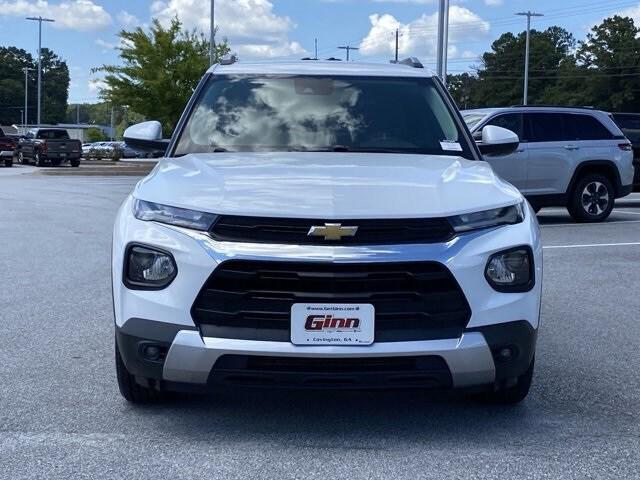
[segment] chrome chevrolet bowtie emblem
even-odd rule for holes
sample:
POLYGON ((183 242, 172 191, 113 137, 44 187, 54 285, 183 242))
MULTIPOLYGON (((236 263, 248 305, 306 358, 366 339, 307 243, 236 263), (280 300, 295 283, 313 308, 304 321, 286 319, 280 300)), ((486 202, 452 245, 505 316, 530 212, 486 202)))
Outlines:
POLYGON ((324 240, 340 240, 344 237, 354 237, 359 227, 355 226, 343 226, 339 223, 325 223, 324 226, 312 226, 308 232, 308 236, 324 237, 324 240))

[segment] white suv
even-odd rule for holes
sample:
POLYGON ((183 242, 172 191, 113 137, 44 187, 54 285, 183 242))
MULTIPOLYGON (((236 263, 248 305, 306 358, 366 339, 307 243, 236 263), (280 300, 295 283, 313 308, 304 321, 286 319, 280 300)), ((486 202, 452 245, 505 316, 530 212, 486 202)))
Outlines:
MULTIPOLYGON (((167 155, 122 204, 115 223, 112 263, 117 373, 121 394, 131 402, 153 401, 169 390, 209 390, 225 384, 276 387, 339 388, 410 387, 469 388, 496 402, 518 402, 526 396, 531 382, 540 308, 542 257, 539 228, 533 211, 518 190, 495 175, 483 158, 442 84, 414 60, 400 66, 310 61, 283 63, 233 63, 212 67, 196 90, 168 146, 167 155)), ((483 150, 494 153, 513 151, 518 144, 516 135, 498 127, 485 127, 483 150)), ((125 136, 129 144, 160 146, 162 129, 156 121, 130 127, 125 136)))
POLYGON ((614 206, 614 199, 631 194, 634 172, 632 146, 608 113, 586 108, 540 107, 527 106, 523 107, 499 108, 463 111, 462 114, 476 140, 481 142, 482 129, 489 125, 504 127, 518 134, 521 144, 513 154, 486 157, 495 172, 521 190, 536 211, 546 206, 566 206, 574 219, 581 222, 599 222, 608 218, 614 206))

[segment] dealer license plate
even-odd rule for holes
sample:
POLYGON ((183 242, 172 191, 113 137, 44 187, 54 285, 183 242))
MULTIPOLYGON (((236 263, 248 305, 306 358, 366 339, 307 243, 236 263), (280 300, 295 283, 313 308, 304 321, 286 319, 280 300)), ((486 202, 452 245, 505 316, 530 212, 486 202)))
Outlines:
POLYGON ((370 345, 374 342, 375 322, 375 313, 374 306, 370 304, 358 304, 298 303, 291 307, 291 342, 296 345, 370 345))

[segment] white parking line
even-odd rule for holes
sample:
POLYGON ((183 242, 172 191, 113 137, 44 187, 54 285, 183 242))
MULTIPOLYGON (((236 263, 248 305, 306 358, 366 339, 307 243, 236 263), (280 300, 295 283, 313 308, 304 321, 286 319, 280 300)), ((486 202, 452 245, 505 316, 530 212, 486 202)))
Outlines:
POLYGON ((540 224, 541 228, 558 227, 595 227, 593 226, 601 227, 606 225, 621 224, 631 224, 640 223, 640 220, 630 220, 626 221, 609 221, 602 223, 569 223, 547 224, 540 224))
POLYGON ((623 243, 617 243, 595 244, 589 244, 567 245, 561 245, 543 246, 543 249, 557 249, 576 248, 580 248, 603 247, 628 246, 640 246, 640 242, 625 242, 623 243))
MULTIPOLYGON (((616 210, 613 211, 616 213, 620 213, 636 215, 640 215, 640 212, 633 212, 616 209, 616 210)), ((627 208, 631 208, 633 207, 629 207, 627 208)))

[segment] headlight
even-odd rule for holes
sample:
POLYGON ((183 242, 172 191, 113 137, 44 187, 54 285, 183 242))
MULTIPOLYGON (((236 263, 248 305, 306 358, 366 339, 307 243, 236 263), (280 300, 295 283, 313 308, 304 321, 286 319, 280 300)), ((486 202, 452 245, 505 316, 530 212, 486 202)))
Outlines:
POLYGON ((171 254, 154 248, 141 245, 132 244, 128 246, 126 251, 123 280, 126 286, 131 289, 139 289, 156 290, 166 288, 173 280, 177 274, 177 267, 171 254))
POLYGON ((133 208, 134 215, 137 219, 145 221, 153 221, 198 230, 205 231, 209 230, 217 218, 217 215, 209 213, 159 204, 137 199, 134 199, 133 208))
POLYGON ((487 228, 503 225, 515 224, 520 223, 524 220, 525 215, 524 210, 524 202, 514 205, 505 207, 449 217, 450 222, 453 227, 455 232, 464 232, 472 230, 487 228))
POLYGON ((490 285, 496 290, 500 292, 525 292, 533 289, 534 281, 533 256, 530 248, 525 246, 514 248, 497 253, 491 256, 486 266, 485 272, 485 276, 490 285))

